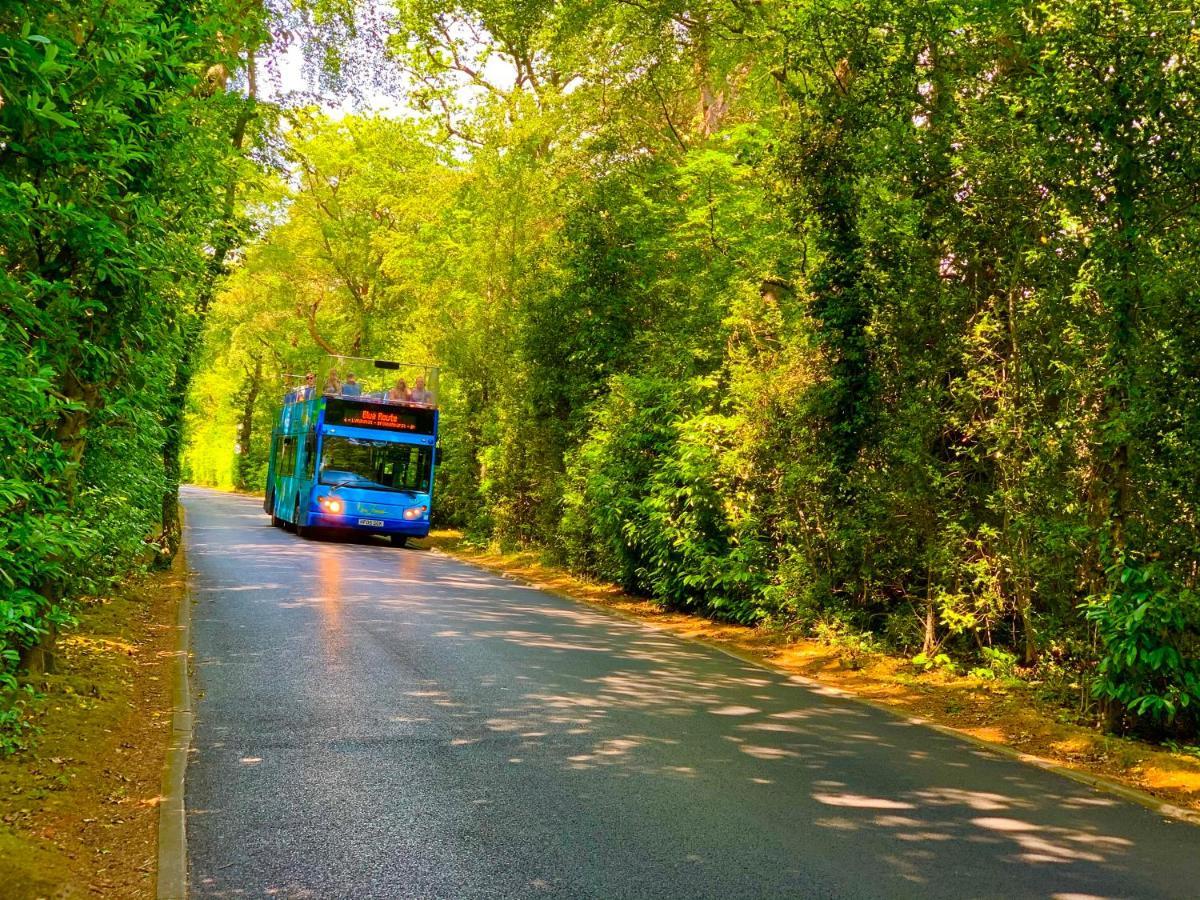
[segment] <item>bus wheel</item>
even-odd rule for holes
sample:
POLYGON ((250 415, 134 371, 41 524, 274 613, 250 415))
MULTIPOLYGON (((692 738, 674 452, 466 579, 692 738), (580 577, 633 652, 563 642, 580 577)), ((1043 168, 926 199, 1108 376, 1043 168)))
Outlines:
POLYGON ((286 524, 285 520, 281 519, 272 512, 271 519, 271 523, 272 527, 280 528, 284 528, 286 524))
POLYGON ((309 538, 314 530, 301 524, 301 516, 299 503, 297 499, 294 515, 295 523, 294 530, 297 535, 303 538, 309 538))
POLYGON ((390 542, 393 547, 402 548, 406 548, 408 541, 408 535, 392 534, 389 537, 390 542))

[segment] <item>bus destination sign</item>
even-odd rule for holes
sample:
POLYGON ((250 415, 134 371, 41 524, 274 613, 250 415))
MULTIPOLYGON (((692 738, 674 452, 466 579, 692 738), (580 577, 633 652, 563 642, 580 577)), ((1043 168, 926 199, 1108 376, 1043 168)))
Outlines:
POLYGON ((389 411, 380 411, 368 408, 353 412, 343 417, 342 424, 369 427, 385 428, 393 430, 416 431, 417 427, 411 417, 405 416, 389 411))
POLYGON ((341 398, 328 398, 326 402, 325 425, 338 425, 422 434, 434 434, 434 411, 430 409, 415 409, 387 404, 348 400, 341 398))

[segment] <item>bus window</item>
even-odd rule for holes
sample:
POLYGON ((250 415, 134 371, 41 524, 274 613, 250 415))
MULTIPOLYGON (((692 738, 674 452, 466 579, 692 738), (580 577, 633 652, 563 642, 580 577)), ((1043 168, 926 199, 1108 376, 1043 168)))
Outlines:
POLYGON ((295 475, 296 458, 296 441, 294 437, 288 436, 282 437, 281 457, 279 473, 281 475, 289 477, 295 475))
POLYGON ((305 437, 304 452, 304 478, 308 480, 312 479, 315 471, 316 437, 315 433, 310 433, 305 437))
POLYGON ((384 490, 429 493, 432 452, 430 447, 384 441, 325 436, 323 446, 320 481, 324 484, 384 490))

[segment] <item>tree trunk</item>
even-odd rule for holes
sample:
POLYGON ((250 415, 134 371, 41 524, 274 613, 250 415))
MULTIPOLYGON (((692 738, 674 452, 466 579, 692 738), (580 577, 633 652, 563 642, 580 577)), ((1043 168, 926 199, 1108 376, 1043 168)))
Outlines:
MULTIPOLYGON (((198 292, 194 315, 185 321, 183 347, 169 394, 164 419, 166 435, 162 452, 165 486, 162 502, 160 544, 162 551, 159 561, 160 565, 168 565, 178 549, 181 538, 181 524, 179 514, 180 455, 182 446, 184 409, 195 353, 200 341, 204 319, 218 280, 225 271, 225 259, 238 240, 234 220, 236 200, 237 178, 235 173, 226 186, 222 219, 216 227, 213 244, 214 252, 208 263, 205 282, 198 292)), ((249 124, 256 115, 257 76, 255 50, 252 46, 247 53, 248 97, 237 117, 230 138, 234 153, 241 153, 249 124)))
POLYGON ((1008 476, 1002 476, 1006 492, 1004 522, 1004 539, 1014 558, 1009 560, 1014 574, 1012 579, 1016 605, 1021 622, 1023 635, 1023 665, 1030 666, 1037 662, 1038 655, 1035 630, 1032 615, 1032 599, 1028 575, 1028 544, 1023 527, 1017 526, 1020 536, 1013 540, 1012 509, 1014 491, 1008 489, 1021 477, 1020 466, 1025 454, 1023 431, 1023 367, 1022 350, 1018 335, 1017 310, 1016 302, 1017 290, 1015 285, 1007 291, 1008 305, 1007 309, 1011 382, 1012 435, 1013 447, 1008 464, 1011 471, 1008 476))
MULTIPOLYGON (((1137 267, 1137 211, 1138 185, 1144 181, 1138 159, 1139 151, 1122 140, 1114 175, 1113 202, 1116 209, 1115 278, 1107 298, 1113 325, 1106 360, 1107 384, 1103 401, 1101 434, 1105 435, 1104 485, 1107 495, 1107 515, 1109 550, 1108 562, 1122 555, 1127 543, 1127 524, 1132 505, 1132 468, 1134 451, 1129 423, 1134 377, 1134 359, 1139 340, 1139 310, 1142 304, 1141 283, 1137 267)), ((1114 89, 1113 99, 1120 123, 1129 121, 1127 106, 1122 90, 1114 89)))
POLYGON ((19 667, 29 675, 52 674, 57 673, 56 654, 55 650, 58 633, 56 624, 49 623, 40 638, 38 644, 22 649, 19 667))
POLYGON ((927 656, 932 656, 936 649, 936 611, 934 603, 931 596, 926 599, 924 643, 921 651, 927 656))
POLYGON ((1016 603, 1022 625, 1023 637, 1023 665, 1030 666, 1037 662, 1038 654, 1036 639, 1036 633, 1032 618, 1032 602, 1025 582, 1023 578, 1017 580, 1016 593, 1016 603))
POLYGON ((936 632, 936 623, 937 619, 936 606, 934 600, 933 587, 932 566, 927 567, 926 590, 925 629, 922 651, 930 659, 937 649, 936 632))
MULTIPOLYGON (((54 439, 66 452, 70 463, 66 470, 62 493, 69 506, 74 507, 79 469, 87 443, 86 431, 88 422, 101 403, 99 386, 80 382, 69 369, 61 380, 60 391, 67 400, 81 404, 81 408, 73 409, 63 413, 55 430, 54 439)), ((54 673, 56 669, 55 650, 58 633, 56 624, 50 622, 36 645, 21 648, 19 667, 31 674, 54 673)), ((47 581, 37 588, 49 608, 62 601, 62 585, 55 581, 47 581)))
POLYGON ((255 356, 255 364, 252 373, 247 369, 248 383, 243 402, 241 419, 238 431, 238 440, 240 451, 237 462, 236 486, 243 491, 248 487, 251 467, 250 449, 252 445, 252 434, 255 405, 262 386, 262 356, 255 356))

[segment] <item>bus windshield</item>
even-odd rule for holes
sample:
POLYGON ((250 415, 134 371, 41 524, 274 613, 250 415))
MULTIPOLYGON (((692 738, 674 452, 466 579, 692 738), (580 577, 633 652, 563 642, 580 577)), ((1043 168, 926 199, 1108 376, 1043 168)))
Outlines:
POLYGON ((327 485, 382 490, 428 493, 432 458, 431 448, 401 443, 327 436, 324 440, 321 464, 320 482, 327 485))

